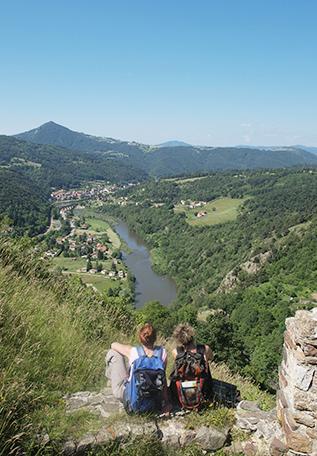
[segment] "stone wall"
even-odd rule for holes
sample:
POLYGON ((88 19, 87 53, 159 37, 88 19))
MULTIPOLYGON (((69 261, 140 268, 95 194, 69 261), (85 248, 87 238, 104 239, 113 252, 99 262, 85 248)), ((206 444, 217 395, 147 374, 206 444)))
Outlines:
POLYGON ((304 455, 317 456, 317 308, 310 311, 300 310, 296 312, 295 317, 286 319, 286 327, 283 352, 283 360, 279 374, 279 390, 277 396, 277 414, 281 427, 286 451, 291 455, 304 455))

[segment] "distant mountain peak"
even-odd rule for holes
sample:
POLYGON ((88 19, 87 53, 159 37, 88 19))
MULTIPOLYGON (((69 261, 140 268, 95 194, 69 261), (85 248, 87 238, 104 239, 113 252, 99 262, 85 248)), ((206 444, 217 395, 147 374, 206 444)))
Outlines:
POLYGON ((67 129, 69 128, 65 127, 64 126, 53 121, 48 121, 36 128, 37 130, 42 129, 49 127, 57 127, 63 129, 67 129))
POLYGON ((167 141, 160 144, 156 145, 156 147, 191 147, 191 144, 182 141, 176 140, 169 140, 171 141, 167 141))

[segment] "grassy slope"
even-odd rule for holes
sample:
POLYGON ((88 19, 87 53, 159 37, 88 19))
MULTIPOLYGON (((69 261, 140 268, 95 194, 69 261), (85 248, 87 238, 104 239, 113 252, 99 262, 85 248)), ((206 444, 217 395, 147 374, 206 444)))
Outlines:
POLYGON ((204 206, 193 209, 188 209, 181 205, 177 205, 175 208, 175 212, 185 212, 187 221, 190 225, 195 226, 199 226, 214 225, 230 221, 235 220, 238 214, 239 207, 241 206, 246 199, 219 198, 219 199, 213 201, 208 203, 204 206), (194 214, 200 211, 207 211, 207 215, 198 219, 194 214))
MULTIPOLYGON (((114 339, 120 338, 120 327, 133 327, 133 322, 126 311, 115 306, 115 301, 104 302, 75 279, 66 279, 60 276, 55 278, 42 271, 40 265, 31 261, 23 252, 23 247, 20 243, 9 247, 0 240, 0 318, 1 334, 0 355, 2 371, 0 377, 0 455, 4 456, 11 450, 18 447, 29 448, 32 443, 32 436, 42 428, 43 423, 53 422, 54 436, 59 436, 65 432, 65 426, 71 427, 71 420, 65 420, 62 396, 66 393, 92 388, 97 390, 103 380, 105 350, 114 339)), ((87 427, 87 417, 76 417, 78 427, 80 422, 87 427)))

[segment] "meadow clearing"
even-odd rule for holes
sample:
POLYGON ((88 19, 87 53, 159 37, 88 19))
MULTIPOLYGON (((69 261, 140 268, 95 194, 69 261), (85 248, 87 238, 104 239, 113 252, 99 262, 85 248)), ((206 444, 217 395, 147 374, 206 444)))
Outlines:
POLYGON ((174 207, 175 212, 184 212, 186 215, 186 219, 189 224, 193 226, 203 226, 214 225, 231 221, 235 220, 238 214, 239 209, 246 200, 246 198, 239 199, 237 198, 230 198, 226 197, 224 198, 220 198, 210 202, 203 206, 191 209, 183 205, 179 204, 174 207), (202 217, 197 217, 196 213, 205 211, 208 213, 202 217))

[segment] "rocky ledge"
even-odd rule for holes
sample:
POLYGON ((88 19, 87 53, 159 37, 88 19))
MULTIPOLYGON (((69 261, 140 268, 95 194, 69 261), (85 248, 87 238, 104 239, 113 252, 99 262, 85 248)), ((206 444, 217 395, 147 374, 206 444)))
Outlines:
POLYGON ((270 445, 277 430, 276 411, 266 412, 262 411, 255 402, 241 401, 236 410, 236 422, 235 426, 220 429, 210 426, 200 426, 196 428, 188 428, 186 415, 176 414, 168 418, 158 418, 151 420, 140 420, 136 417, 127 417, 121 405, 112 395, 111 389, 107 388, 98 393, 80 392, 66 398, 67 413, 74 413, 80 410, 86 410, 100 416, 102 425, 96 434, 87 434, 77 441, 72 440, 65 443, 63 451, 64 455, 82 455, 94 448, 105 446, 115 440, 125 442, 132 438, 149 437, 158 439, 164 444, 175 447, 183 447, 190 444, 195 444, 207 453, 211 453, 223 447, 228 454, 241 452, 250 456, 264 456, 270 454, 270 445), (232 435, 238 430, 244 434, 244 441, 232 442, 232 435))
POLYGON ((317 456, 317 308, 310 311, 304 310, 297 311, 294 317, 286 319, 286 330, 284 339, 283 360, 279 374, 279 390, 277 396, 277 411, 263 412, 255 402, 244 401, 240 402, 235 412, 237 420, 233 426, 220 429, 210 426, 200 426, 196 428, 189 428, 186 416, 173 416, 167 419, 160 418, 148 420, 127 417, 120 403, 114 399, 109 388, 98 393, 80 392, 66 398, 67 413, 73 413, 79 410, 86 410, 100 416, 101 427, 97 433, 85 435, 78 441, 68 441, 64 446, 64 455, 78 455, 87 453, 88 449, 105 446, 112 441, 118 440, 124 442, 130 439, 145 436, 159 439, 163 443, 177 447, 183 447, 189 444, 195 444, 205 451, 211 453, 221 448, 227 455, 241 453, 247 456, 317 456))

